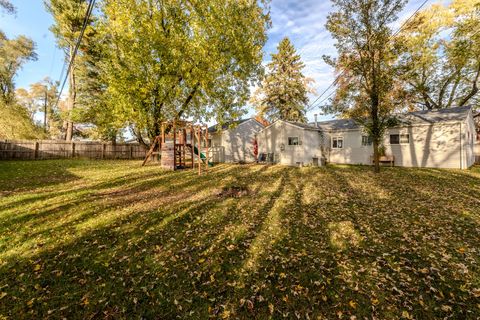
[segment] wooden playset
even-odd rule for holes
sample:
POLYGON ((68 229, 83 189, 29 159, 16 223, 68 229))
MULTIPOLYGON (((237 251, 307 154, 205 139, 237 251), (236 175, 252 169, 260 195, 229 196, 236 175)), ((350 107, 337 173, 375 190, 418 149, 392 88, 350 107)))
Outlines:
POLYGON ((186 121, 175 121, 163 122, 161 125, 161 134, 155 138, 150 148, 142 165, 143 166, 156 155, 160 155, 160 163, 162 168, 170 170, 175 170, 198 167, 198 173, 202 175, 202 171, 208 172, 208 167, 213 165, 209 160, 208 126, 196 125, 186 121))

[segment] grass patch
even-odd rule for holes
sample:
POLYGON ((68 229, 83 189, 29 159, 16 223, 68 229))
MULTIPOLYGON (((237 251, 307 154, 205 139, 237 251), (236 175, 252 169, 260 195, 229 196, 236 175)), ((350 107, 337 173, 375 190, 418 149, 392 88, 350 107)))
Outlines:
POLYGON ((468 171, 427 169, 385 168, 379 176, 366 167, 293 168, 278 166, 244 165, 217 165, 200 178, 194 171, 168 172, 154 166, 141 167, 138 161, 63 161, 0 162, 0 318, 185 318, 198 319, 209 318, 351 318, 440 318, 477 319, 480 314, 480 167, 468 171))

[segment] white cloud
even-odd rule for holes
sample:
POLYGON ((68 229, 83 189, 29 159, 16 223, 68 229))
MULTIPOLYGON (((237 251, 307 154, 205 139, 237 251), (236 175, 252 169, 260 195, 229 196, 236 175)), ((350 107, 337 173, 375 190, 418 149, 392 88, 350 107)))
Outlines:
MULTIPOLYGON (((311 103, 333 82, 335 77, 334 70, 324 62, 322 55, 332 56, 336 56, 335 42, 325 27, 328 15, 333 9, 330 1, 308 0, 272 0, 271 11, 272 27, 269 31, 269 40, 265 47, 265 55, 264 62, 270 61, 270 54, 276 51, 276 47, 278 43, 283 37, 288 36, 297 49, 305 65, 304 74, 308 77, 315 79, 314 87, 318 93, 310 96, 311 103)), ((392 29, 397 30, 400 26, 421 4, 425 0, 411 0, 399 15, 399 20, 392 24, 392 29)), ((313 114, 321 112, 318 108, 307 113, 309 120, 313 121, 313 114)), ((329 91, 320 101, 324 99, 328 95, 329 91)), ((253 114, 251 109, 248 114, 253 114)), ((321 119, 331 118, 327 116, 321 119)), ((428 7, 429 3, 423 8, 428 7)), ((444 2, 448 0, 441 0, 444 2)))

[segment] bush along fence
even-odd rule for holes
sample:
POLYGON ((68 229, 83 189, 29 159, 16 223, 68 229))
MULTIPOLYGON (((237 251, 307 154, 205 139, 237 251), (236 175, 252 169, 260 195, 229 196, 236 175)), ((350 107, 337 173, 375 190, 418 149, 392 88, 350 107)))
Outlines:
POLYGON ((76 158, 99 159, 144 159, 146 155, 146 149, 141 145, 137 143, 119 143, 115 144, 111 143, 94 141, 75 141, 41 140, 32 141, 30 140, 0 140, 0 160, 22 160, 76 158))

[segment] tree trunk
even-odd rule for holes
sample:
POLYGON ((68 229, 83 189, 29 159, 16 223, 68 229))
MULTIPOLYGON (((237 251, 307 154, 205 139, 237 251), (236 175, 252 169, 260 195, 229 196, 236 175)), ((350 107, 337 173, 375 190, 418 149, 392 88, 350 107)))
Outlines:
MULTIPOLYGON (((71 141, 73 137, 73 123, 71 119, 71 114, 74 108, 76 97, 76 86, 74 72, 74 66, 73 63, 69 74, 69 95, 67 109, 67 117, 66 136, 65 140, 67 141, 71 141)), ((70 50, 70 63, 72 63, 73 51, 74 49, 71 45, 70 50)))
POLYGON ((370 98, 371 98, 371 110, 372 128, 371 133, 373 142, 374 154, 374 172, 379 174, 380 170, 379 158, 380 156, 379 151, 379 147, 382 137, 382 133, 380 121, 379 116, 379 104, 378 87, 374 84, 370 98))
POLYGON ((374 171, 375 173, 379 173, 380 171, 380 166, 379 157, 380 159, 379 145, 378 141, 374 137, 373 142, 373 148, 374 156, 373 154, 374 160, 374 171))

